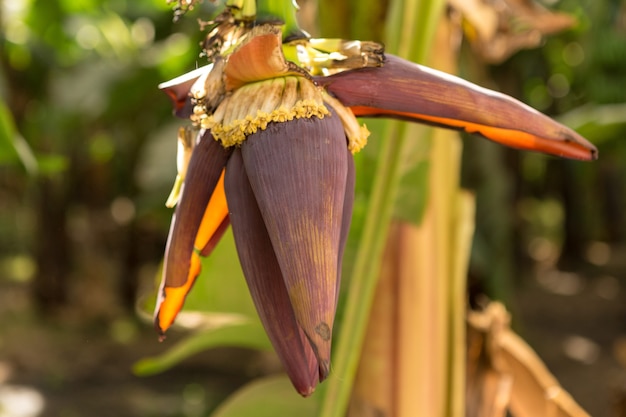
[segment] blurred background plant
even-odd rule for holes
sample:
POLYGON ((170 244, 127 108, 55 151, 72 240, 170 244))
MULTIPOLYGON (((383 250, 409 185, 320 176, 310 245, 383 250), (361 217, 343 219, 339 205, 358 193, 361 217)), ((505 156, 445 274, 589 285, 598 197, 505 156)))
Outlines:
POLYGON ((6 279, 32 280, 33 296, 38 309, 46 313, 78 302, 105 312, 117 308, 133 309, 136 296, 137 275, 141 266, 158 260, 163 234, 161 216, 167 216, 167 210, 161 210, 161 192, 166 189, 175 169, 168 158, 172 152, 166 139, 174 129, 170 108, 155 87, 160 81, 195 65, 197 54, 194 50, 199 38, 195 22, 186 21, 173 26, 168 5, 156 0, 135 2, 118 1, 52 2, 41 1, 3 2, 2 86, 4 118, 2 196, 2 246, 6 279), (99 274, 102 284, 117 286, 101 293, 92 300, 87 295, 95 291, 74 291, 74 286, 96 281, 99 274))
MULTIPOLYGON (((85 391, 107 403, 126 380, 136 381, 117 401, 120 415, 206 415, 230 390, 268 368, 266 355, 262 365, 237 351, 212 351, 213 362, 198 354, 159 378, 134 380, 129 371, 132 361, 162 351, 149 327, 135 320, 135 302, 153 290, 171 213, 163 204, 175 175, 176 130, 179 122, 172 117, 170 104, 155 85, 205 63, 198 57, 200 34, 195 18, 212 16, 214 5, 206 0, 188 16, 173 24, 171 9, 163 0, 4 1, 0 1, 0 279, 0 380, 33 386, 45 394, 44 415, 94 415, 72 394, 79 384, 90 383, 108 389, 85 391), (214 384, 198 369, 209 368, 222 375, 214 384), (126 369, 112 374, 111 362, 126 369)), ((495 38, 481 32, 489 22, 459 13, 466 40, 459 54, 459 73, 467 79, 514 96, 576 128, 599 147, 601 159, 590 165, 512 151, 474 137, 463 138, 462 184, 476 193, 476 228, 470 262, 471 302, 479 305, 483 294, 506 302, 523 332, 563 383, 593 415, 607 415, 610 402, 623 381, 626 351, 623 320, 626 247, 625 188, 626 79, 626 2, 563 0, 543 4, 576 17, 575 27, 545 39, 540 48, 493 57, 495 38)), ((184 324, 194 327, 203 322, 193 311, 213 311, 223 322, 255 327, 255 314, 238 268, 230 237, 204 263, 205 271, 220 271, 217 279, 201 279, 189 299, 184 324)), ((362 2, 300 1, 303 25, 315 35, 384 40, 384 17, 391 2, 373 2, 370 8, 356 6, 362 2)), ((354 259, 373 171, 360 170, 355 215, 356 230, 346 252, 348 266, 354 259)), ((159 371, 214 343, 199 338, 182 340, 183 349, 162 360, 140 362, 136 369, 159 371)), ((516 13, 508 30, 523 34, 529 24, 516 13)), ((264 348, 267 342, 249 332, 251 342, 238 341, 247 347, 264 348)), ((356 162, 367 166, 374 146, 356 162)))

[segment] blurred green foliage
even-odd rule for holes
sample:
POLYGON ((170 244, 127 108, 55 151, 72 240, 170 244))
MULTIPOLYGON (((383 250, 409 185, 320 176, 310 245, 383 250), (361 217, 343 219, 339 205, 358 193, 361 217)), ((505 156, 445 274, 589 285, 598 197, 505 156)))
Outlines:
POLYGON ((481 63, 470 52, 463 55, 463 76, 511 95, 574 128, 599 147, 600 160, 592 163, 565 161, 531 153, 521 153, 468 137, 465 143, 462 183, 477 192, 477 229, 473 245, 472 274, 478 292, 486 292, 492 297, 510 301, 515 282, 525 276, 537 258, 533 252, 539 242, 547 240, 552 250, 550 256, 560 259, 561 267, 574 268, 586 259, 586 250, 591 241, 600 240, 619 245, 626 243, 626 145, 623 140, 626 130, 626 79, 622 76, 626 71, 626 3, 620 0, 597 2, 581 0, 564 0, 547 5, 551 9, 568 13, 577 19, 577 25, 569 30, 547 37, 539 48, 520 51, 501 64, 489 66, 481 63), (559 212, 545 223, 545 213, 556 213, 552 208, 556 205, 559 212))
MULTIPOLYGON (((110 1, 94 0, 68 1, 0 1, 0 197, 0 258, 27 254, 36 262, 35 294, 41 308, 66 303, 72 274, 88 279, 98 274, 85 258, 96 257, 110 259, 121 280, 118 284, 128 307, 135 295, 139 270, 142 263, 157 263, 160 256, 170 213, 162 205, 175 174, 176 122, 169 101, 156 87, 159 83, 203 64, 196 47, 202 36, 193 17, 173 24, 171 8, 164 0, 110 1)), ((198 12, 211 14, 212 3, 206 1, 198 12)), ((3 278, 11 278, 11 274, 2 274, 3 278)))

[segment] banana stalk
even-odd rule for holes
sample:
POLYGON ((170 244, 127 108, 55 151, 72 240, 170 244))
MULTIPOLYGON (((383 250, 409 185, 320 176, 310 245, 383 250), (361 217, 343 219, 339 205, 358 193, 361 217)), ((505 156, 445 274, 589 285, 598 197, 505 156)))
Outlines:
MULTIPOLYGON (((459 191, 460 140, 456 134, 444 131, 428 132, 422 129, 421 134, 433 133, 430 158, 429 197, 424 216, 419 226, 397 219, 391 226, 378 285, 351 404, 350 415, 412 416, 417 415, 442 416, 462 416, 464 412, 464 347, 465 279, 473 226, 473 198, 459 191), (380 332, 385 329, 390 340, 380 341, 380 332)), ((454 51, 447 47, 450 36, 443 21, 435 42, 438 60, 432 63, 451 72, 454 64, 454 51)))

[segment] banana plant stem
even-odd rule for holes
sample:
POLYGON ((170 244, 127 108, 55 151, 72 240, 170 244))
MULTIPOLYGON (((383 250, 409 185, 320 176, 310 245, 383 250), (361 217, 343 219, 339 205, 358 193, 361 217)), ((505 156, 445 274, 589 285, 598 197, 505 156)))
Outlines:
POLYGON ((351 275, 350 288, 346 302, 346 308, 333 361, 335 365, 333 369, 334 378, 330 378, 319 417, 341 417, 345 416, 349 401, 361 351, 374 292, 378 279, 382 252, 384 247, 401 174, 400 169, 404 137, 402 124, 392 123, 382 147, 365 224, 362 238, 359 245, 358 255, 351 275))
MULTIPOLYGON (((329 379, 326 393, 321 406, 320 417, 344 417, 347 410, 356 374, 375 290, 378 281, 381 260, 401 178, 401 161, 405 152, 406 124, 394 122, 389 124, 380 155, 363 232, 350 281, 343 322, 337 338, 337 344, 333 361, 334 365, 333 369, 334 377, 329 379)), ((400 0, 392 3, 396 8, 388 20, 388 38, 395 38, 396 43, 395 47, 414 60, 423 62, 428 55, 435 25, 431 20, 438 21, 438 15, 443 9, 443 0, 423 1, 400 0), (394 30, 400 33, 412 32, 408 39, 417 39, 417 45, 412 42, 402 43, 397 36, 391 36, 394 30), (410 5, 410 16, 398 10, 405 10, 410 5), (404 50, 408 45, 412 45, 410 50, 404 50), (415 20, 419 20, 415 26, 415 20)))
POLYGON ((296 14, 298 7, 294 0, 257 0, 257 14, 259 18, 277 18, 283 22, 283 38, 294 36, 301 37, 302 31, 299 26, 297 21, 296 14))

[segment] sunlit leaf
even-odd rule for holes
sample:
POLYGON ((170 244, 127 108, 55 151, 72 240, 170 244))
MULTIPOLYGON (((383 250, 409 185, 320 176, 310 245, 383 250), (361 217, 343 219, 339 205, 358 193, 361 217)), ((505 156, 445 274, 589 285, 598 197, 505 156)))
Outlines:
POLYGON ((313 417, 317 416, 318 403, 315 396, 308 398, 303 398, 295 392, 291 383, 286 376, 273 376, 255 381, 245 386, 230 397, 210 416, 213 417, 290 417, 294 416, 303 417, 313 417))
POLYGON ((134 365, 133 370, 136 375, 146 376, 162 372, 174 366, 183 360, 193 355, 215 347, 235 346, 263 350, 271 350, 271 345, 259 321, 254 321, 243 318, 233 319, 207 330, 198 332, 188 337, 161 355, 142 359, 134 365))
POLYGON ((606 141, 619 141, 622 136, 623 129, 626 127, 626 104, 622 103, 610 104, 603 105, 587 104, 570 111, 557 119, 562 123, 572 128, 598 145, 606 141))

